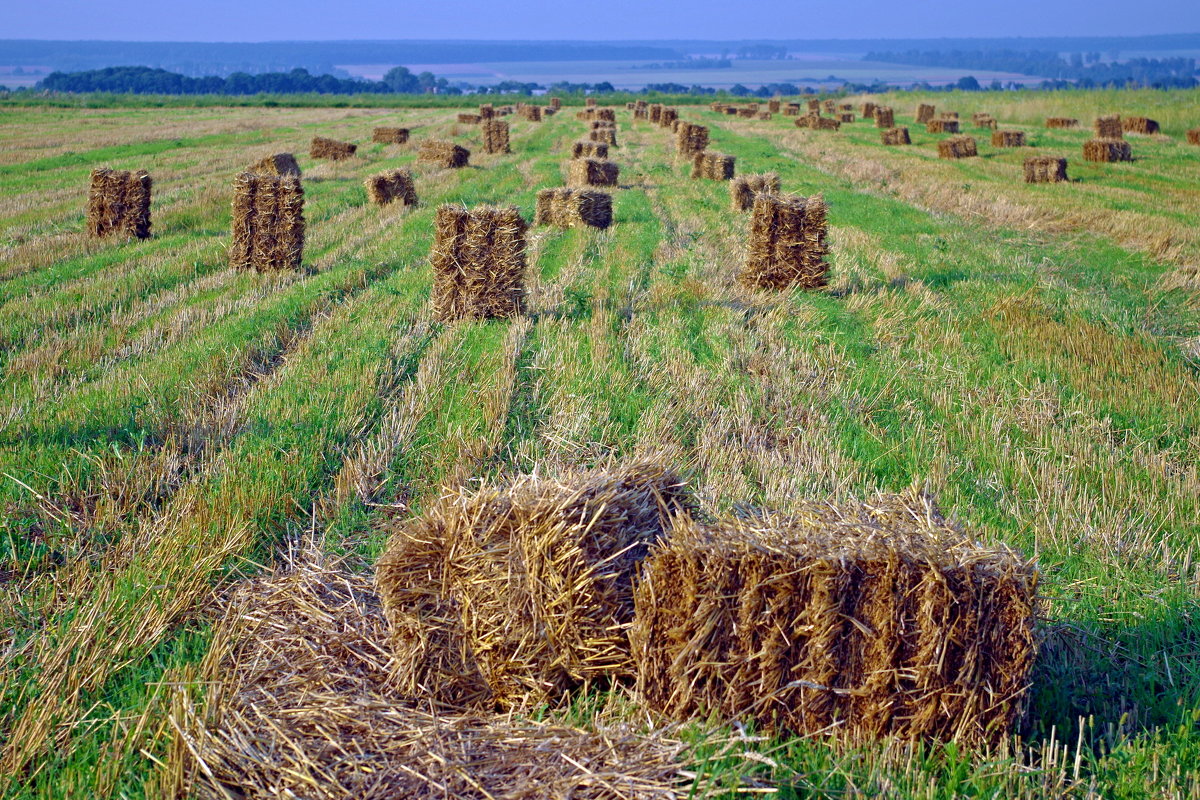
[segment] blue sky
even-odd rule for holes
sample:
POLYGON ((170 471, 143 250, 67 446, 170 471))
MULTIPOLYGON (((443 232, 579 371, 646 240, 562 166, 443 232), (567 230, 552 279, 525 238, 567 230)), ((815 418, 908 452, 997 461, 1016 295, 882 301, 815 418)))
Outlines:
POLYGON ((440 0, 346 0, 338 3, 301 0, 14 0, 0 27, 0 38, 79 39, 174 41, 259 41, 351 39, 470 39, 805 38, 885 38, 1003 36, 1130 35, 1200 32, 1200 0, 1005 0, 993 3, 908 0, 824 0, 818 2, 699 0, 654 3, 647 0, 440 0))

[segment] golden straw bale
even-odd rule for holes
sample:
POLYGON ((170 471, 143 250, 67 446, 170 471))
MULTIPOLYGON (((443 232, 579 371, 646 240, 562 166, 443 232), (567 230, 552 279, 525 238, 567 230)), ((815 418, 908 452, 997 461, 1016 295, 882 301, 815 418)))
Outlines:
POLYGON ((91 170, 86 211, 86 226, 89 235, 96 238, 116 235, 144 239, 150 237, 152 178, 143 170, 132 172, 100 168, 91 170))
POLYGON ((874 118, 876 123, 876 127, 880 129, 887 129, 895 127, 894 116, 894 112, 892 108, 884 106, 877 106, 874 110, 874 118))
POLYGON ((754 119, 758 111, 756 109, 748 108, 737 109, 737 114, 739 118, 748 119, 754 119))
POLYGON ((555 97, 551 97, 548 102, 550 107, 556 109, 561 108, 562 103, 561 98, 555 97))
POLYGON ((1095 162, 1121 162, 1132 161, 1131 145, 1122 139, 1091 139, 1083 144, 1083 154, 1085 160, 1095 162))
POLYGON ((450 322, 462 319, 483 319, 516 316, 523 313, 525 296, 524 284, 526 235, 527 226, 516 207, 499 208, 480 206, 470 210, 461 205, 448 204, 438 207, 435 219, 435 240, 430 257, 434 280, 432 295, 433 316, 439 322, 450 322))
POLYGON ((706 149, 709 141, 709 132, 707 127, 689 122, 681 121, 675 133, 676 137, 676 149, 678 154, 690 160, 698 153, 706 149))
POLYGON ((837 109, 836 101, 831 99, 827 99, 822 102, 822 109, 824 113, 831 114, 836 113, 837 109))
POLYGON ((991 144, 995 147, 1021 147, 1026 145, 1025 132, 1016 130, 994 130, 991 135, 991 144))
POLYGON ((373 129, 372 142, 391 144, 403 144, 407 142, 410 134, 409 129, 398 127, 377 127, 373 129))
POLYGON ((607 127, 609 128, 602 128, 594 129, 589 132, 589 140, 596 142, 603 143, 609 146, 613 147, 617 146, 616 132, 615 128, 607 127))
POLYGON ((959 133, 959 121, 951 119, 938 118, 930 120, 927 124, 927 133, 959 133))
POLYGON ((768 111, 771 113, 781 113, 781 101, 777 99, 772 99, 768 101, 768 111))
POLYGON ((936 112, 935 105, 922 103, 918 105, 915 115, 915 122, 919 124, 927 124, 935 118, 936 112))
POLYGON ((1195 128, 1187 131, 1187 142, 1192 145, 1200 145, 1200 128, 1195 128))
POLYGON ((572 149, 572 158, 590 158, 604 159, 608 157, 609 153, 608 144, 602 142, 590 141, 578 141, 573 144, 572 149))
POLYGON ((490 119, 495 117, 496 111, 492 104, 480 104, 478 111, 478 116, 482 119, 490 119))
POLYGON ((366 179, 365 183, 370 201, 378 205, 384 205, 398 201, 404 206, 417 206, 417 198, 413 176, 409 171, 397 169, 376 174, 366 179))
POLYGON ((880 131, 882 144, 891 146, 912 144, 911 143, 908 127, 896 127, 880 131))
POLYGON ((869 120, 874 118, 875 112, 877 105, 872 102, 865 102, 861 105, 860 110, 861 116, 865 119, 869 120))
POLYGON ((310 157, 317 159, 344 160, 350 158, 355 154, 358 145, 322 137, 314 137, 311 142, 310 149, 310 157))
POLYGON ((1105 115, 1097 118, 1094 122, 1095 137, 1098 139, 1122 139, 1124 130, 1121 120, 1120 115, 1105 115))
POLYGON ((1048 117, 1045 121, 1045 127, 1052 129, 1069 129, 1079 127, 1079 119, 1063 117, 1048 117))
POLYGON ((678 109, 671 107, 664 107, 660 114, 659 123, 661 127, 675 129, 675 126, 678 121, 678 109))
POLYGON ((801 112, 801 105, 798 103, 787 103, 784 108, 783 113, 786 116, 799 116, 801 112))
POLYGON ((421 144, 418 151, 418 162, 430 163, 449 168, 459 168, 467 166, 469 161, 470 151, 451 142, 435 140, 424 140, 421 144))
POLYGON ((301 267, 305 233, 305 221, 303 215, 304 195, 300 178, 292 175, 266 175, 246 172, 237 175, 234 185, 231 244, 228 251, 230 264, 234 269, 253 269, 259 272, 297 269, 301 267))
POLYGON ((795 286, 806 289, 821 288, 827 284, 828 264, 825 259, 828 251, 826 240, 827 231, 826 206, 822 196, 804 197, 771 193, 759 193, 754 196, 746 264, 737 279, 749 288, 770 289, 786 289, 795 286))
POLYGON ((855 122, 855 114, 851 112, 842 112, 838 114, 838 122, 844 124, 852 123, 855 122))
POLYGON ((273 175, 284 175, 301 176, 301 170, 297 161, 292 153, 276 153, 265 157, 248 166, 246 171, 251 173, 273 175))
POLYGON ((838 104, 837 111, 845 113, 851 113, 854 111, 854 107, 852 103, 843 103, 838 104))
POLYGON ((509 131, 509 123, 503 119, 486 119, 481 123, 483 151, 489 154, 504 154, 510 152, 509 131))
POLYGON ((599 119, 589 121, 589 130, 610 129, 616 130, 616 124, 614 121, 599 119))
POLYGON ((582 225, 601 229, 609 227, 612 221, 612 197, 609 193, 595 190, 561 187, 541 189, 537 195, 534 225, 551 225, 557 227, 568 228, 582 225))
POLYGON ((735 168, 735 156, 706 150, 696 154, 693 158, 693 167, 691 175, 692 179, 729 180, 733 179, 735 168))
POLYGON ((572 186, 614 186, 618 185, 619 171, 618 165, 610 161, 591 158, 576 158, 567 162, 567 183, 572 186))
POLYGON ((820 113, 821 103, 819 99, 812 98, 806 101, 807 110, 811 113, 820 113))
POLYGON ((648 111, 649 115, 648 120, 654 124, 660 124, 662 112, 664 108, 662 104, 651 104, 648 111))
POLYGON ((1160 133, 1160 126, 1157 121, 1144 117, 1122 117, 1121 122, 1123 131, 1128 133, 1147 134, 1145 135, 1160 133))
POLYGON ((595 114, 595 119, 604 120, 612 122, 616 122, 616 117, 615 110, 611 108, 597 108, 595 114))
POLYGON ((938 142, 938 150, 939 158, 948 159, 955 159, 971 157, 976 157, 978 154, 976 140, 969 136, 954 136, 938 142))
POLYGON ((823 117, 813 114, 807 114, 797 118, 794 123, 797 127, 808 128, 815 130, 839 130, 841 123, 839 120, 823 117))
POLYGON ((781 188, 781 181, 778 173, 761 173, 763 174, 741 175, 733 178, 730 184, 731 205, 734 211, 747 211, 752 208, 755 196, 759 193, 778 193, 781 188))
POLYGON ((524 476, 506 484, 451 491, 436 500, 420 518, 397 522, 389 531, 389 545, 377 564, 376 580, 391 627, 399 676, 409 676, 400 693, 472 696, 481 677, 493 702, 504 708, 558 701, 579 687, 633 677, 627 631, 632 622, 634 581, 649 547, 660 539, 672 516, 692 506, 680 479, 673 471, 654 464, 637 464, 610 471, 568 474, 558 479, 524 476))
POLYGON ((834 734, 851 742, 887 737, 997 745, 1007 739, 1024 708, 1036 655, 1037 571, 1033 563, 1005 546, 984 547, 944 520, 931 500, 913 495, 876 498, 869 503, 838 505, 812 502, 787 517, 753 517, 703 524, 681 517, 647 559, 635 595, 635 618, 629 637, 637 667, 637 690, 645 706, 678 721, 714 713, 725 719, 752 719, 758 731, 773 734, 834 734))
POLYGON ((459 113, 457 116, 457 122, 463 124, 479 124, 482 119, 481 115, 468 113, 459 113))
POLYGON ((543 117, 542 108, 536 105, 524 105, 521 110, 521 115, 526 121, 535 122, 541 122, 543 117))
POLYGON ((995 130, 998 126, 997 120, 991 114, 978 112, 972 114, 972 124, 977 127, 995 130))
POLYGON ((1024 162, 1024 178, 1026 183, 1051 183, 1068 181, 1067 170, 1067 159, 1050 156, 1035 156, 1026 158, 1024 162))
POLYGON ((584 104, 588 107, 595 107, 597 104, 597 99, 593 97, 587 97, 584 104))

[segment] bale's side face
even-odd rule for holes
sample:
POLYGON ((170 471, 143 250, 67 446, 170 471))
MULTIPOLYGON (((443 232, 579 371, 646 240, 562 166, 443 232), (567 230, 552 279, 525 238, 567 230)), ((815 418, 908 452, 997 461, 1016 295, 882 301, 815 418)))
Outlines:
POLYGON ((418 151, 418 161, 437 165, 446 168, 459 168, 466 167, 469 162, 470 151, 451 142, 434 140, 427 140, 422 142, 418 151))
POLYGON ((310 157, 317 159, 342 160, 350 158, 355 154, 357 148, 356 144, 320 137, 314 137, 311 144, 310 157))
POLYGON ((432 300, 434 319, 448 323, 463 319, 484 319, 515 316, 523 313, 525 294, 524 283, 526 235, 527 226, 515 207, 504 208, 480 207, 470 211, 458 205, 442 205, 435 216, 435 242, 429 259, 434 276, 432 300))
POLYGON ((280 176, 243 173, 236 178, 234 187, 232 239, 229 254, 231 267, 242 269, 253 269, 259 272, 300 269, 302 261, 305 230, 303 214, 304 197, 300 179, 294 176, 280 176))
POLYGON ((405 206, 414 206, 418 203, 412 174, 403 170, 393 170, 372 176, 365 181, 369 199, 377 205, 384 205, 394 202, 398 202, 405 206))
POLYGON ((737 279, 749 288, 782 290, 790 288, 817 289, 827 285, 826 207, 820 195, 807 198, 766 193, 759 193, 754 197, 745 266, 737 279))
POLYGON ((116 235, 142 239, 150 237, 152 180, 146 171, 129 172, 106 169, 95 169, 91 172, 86 213, 87 232, 95 238, 116 235))

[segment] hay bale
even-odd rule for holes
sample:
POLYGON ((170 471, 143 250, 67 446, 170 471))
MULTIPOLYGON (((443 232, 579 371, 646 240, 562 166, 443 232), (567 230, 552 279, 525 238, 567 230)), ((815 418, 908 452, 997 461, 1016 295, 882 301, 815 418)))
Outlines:
POLYGON ((726 106, 724 109, 724 114, 728 116, 735 116, 739 113, 739 109, 735 106, 726 106))
POLYGON ((561 187, 541 189, 537 195, 534 225, 548 225, 565 228, 585 226, 603 229, 609 227, 612 221, 612 195, 601 191, 561 187))
POLYGON ((955 111, 943 111, 939 116, 940 118, 950 120, 959 120, 959 112, 955 111))
POLYGON ((619 170, 618 165, 610 161, 591 158, 576 158, 567 162, 567 183, 572 186, 614 186, 618 185, 619 170))
POLYGON ((860 114, 865 119, 873 119, 877 105, 872 102, 863 102, 860 108, 860 114))
POLYGON ((310 149, 310 157, 315 159, 344 160, 353 157, 357 149, 357 144, 321 137, 314 137, 311 142, 310 149))
POLYGON ((854 123, 855 121, 855 114, 851 112, 842 112, 838 114, 838 122, 843 124, 854 123))
POLYGON ((935 118, 936 112, 936 107, 931 104, 919 103, 915 115, 915 122, 919 124, 927 124, 935 118))
POLYGON ((771 120, 773 117, 773 113, 769 112, 757 112, 756 119, 764 121, 771 120))
POLYGON ((845 113, 850 113, 854 111, 854 106, 850 103, 843 103, 838 105, 838 111, 845 113))
POLYGON ((1026 183, 1048 183, 1068 181, 1067 170, 1067 159, 1050 156, 1035 156, 1026 158, 1024 162, 1024 178, 1026 183))
POLYGON ((304 195, 300 178, 293 175, 268 175, 245 172, 238 175, 234 183, 232 238, 228 252, 231 267, 238 269, 253 269, 258 272, 294 270, 301 268, 305 230, 305 221, 303 215, 304 195))
POLYGON ((692 179, 730 180, 734 177, 735 161, 735 156, 706 150, 694 155, 691 175, 692 179))
POLYGON ((627 631, 633 620, 634 581, 649 547, 661 538, 672 516, 692 505, 677 474, 659 465, 639 464, 615 470, 570 474, 558 480, 528 476, 475 491, 453 490, 436 500, 421 517, 392 525, 387 549, 377 562, 376 581, 391 629, 403 694, 449 696, 476 695, 479 682, 492 701, 504 708, 559 700, 578 687, 634 676, 627 631))
POLYGON ((998 127, 998 122, 991 114, 983 113, 972 113, 972 124, 977 127, 994 130, 998 127))
POLYGON ((1025 133, 1023 131, 1011 130, 994 130, 991 135, 991 144, 995 147, 1021 147, 1026 145, 1025 133))
POLYGON ((971 157, 976 157, 978 154, 976 140, 969 136, 955 136, 938 142, 938 150, 939 158, 948 159, 955 159, 971 157))
POLYGON ((1095 139, 1122 139, 1124 130, 1121 120, 1120 115, 1105 115, 1097 118, 1094 122, 1095 139))
POLYGON ((406 206, 417 206, 417 198, 413 177, 409 171, 397 169, 376 174, 366 179, 365 184, 370 201, 378 205, 385 205, 397 201, 406 206))
POLYGON ((777 99, 772 99, 768 101, 768 111, 773 114, 776 113, 780 113, 781 109, 781 101, 777 99))
POLYGON ((585 105, 590 108, 597 106, 597 99, 593 97, 589 97, 585 99, 585 105))
POLYGON ((596 119, 589 122, 589 130, 609 129, 616 130, 617 127, 615 122, 607 120, 596 119))
POLYGON ((883 106, 877 106, 874 111, 874 117, 877 129, 887 129, 895 127, 894 116, 894 112, 892 108, 883 106))
POLYGON ((1063 117, 1048 117, 1045 121, 1045 127, 1049 129, 1070 129, 1078 127, 1079 123, 1078 119, 1063 117))
POLYGON ((676 124, 679 120, 678 115, 678 110, 672 107, 665 107, 661 110, 659 123, 661 127, 668 128, 675 130, 676 124))
POLYGON ((265 157, 251 164, 245 171, 257 174, 276 175, 284 175, 301 176, 301 170, 297 161, 292 153, 276 153, 265 157))
POLYGON ((572 149, 572 158, 589 158, 606 159, 609 154, 608 144, 601 142, 588 140, 590 141, 578 141, 573 144, 572 149))
POLYGON ((755 196, 760 193, 778 193, 781 188, 781 181, 778 173, 764 173, 758 174, 737 176, 730 182, 730 192, 732 209, 736 211, 747 211, 752 208, 755 196))
POLYGON ((594 129, 589 132, 589 139, 594 142, 604 143, 609 146, 613 147, 617 146, 616 132, 615 128, 607 127, 609 128, 602 128, 594 129))
POLYGON ((649 116, 648 118, 651 123, 660 125, 662 113, 664 108, 662 104, 650 104, 648 111, 649 116))
POLYGON ((1093 162, 1123 162, 1132 161, 1131 148, 1130 144, 1122 139, 1091 139, 1083 144, 1083 155, 1085 160, 1093 162))
POLYGON ((707 127, 689 122, 681 121, 675 133, 677 153, 690 161, 696 154, 705 150, 709 141, 709 131, 707 127))
POLYGON ((526 121, 533 122, 541 122, 543 118, 542 109, 540 106, 534 105, 524 105, 521 110, 521 115, 526 121))
POLYGON ((1195 128, 1187 131, 1187 142, 1192 145, 1200 145, 1200 128, 1195 128))
POLYGON ((391 144, 403 144, 407 142, 410 134, 409 129, 398 127, 376 127, 373 129, 372 142, 391 144))
POLYGON ((461 124, 479 124, 482 119, 481 115, 468 113, 459 113, 457 116, 457 122, 461 124))
POLYGON ((906 145, 911 144, 908 127, 896 127, 881 131, 881 140, 883 145, 893 146, 906 145))
POLYGON ((509 122, 493 118, 486 119, 481 123, 483 151, 489 154, 505 154, 510 152, 509 131, 509 122))
POLYGON ((1157 121, 1144 117, 1123 117, 1121 121, 1123 131, 1129 133, 1146 134, 1144 135, 1156 134, 1160 132, 1160 126, 1157 121))
POLYGON ((89 235, 96 238, 116 235, 144 239, 150 237, 152 179, 143 169, 135 172, 98 168, 91 171, 86 211, 86 226, 89 235))
POLYGON ((480 206, 470 210, 461 205, 447 204, 437 208, 435 223, 435 241, 430 257, 434 280, 432 294, 433 317, 439 322, 450 322, 462 319, 481 319, 511 317, 524 313, 524 286, 526 234, 527 225, 516 207, 480 206))
POLYGON ((561 108, 562 103, 561 98, 555 97, 550 97, 548 101, 550 108, 557 109, 561 108))
POLYGON ((822 102, 822 108, 824 113, 831 114, 836 113, 837 109, 836 101, 831 99, 827 99, 822 102))
POLYGON ((807 114, 797 118, 793 123, 798 127, 816 130, 839 130, 841 123, 839 120, 824 117, 814 114, 807 114))
POLYGON ((811 98, 806 101, 807 112, 819 114, 821 107, 821 102, 819 99, 811 98))
POLYGON ((831 733, 853 743, 881 737, 994 744, 1005 740, 1023 711, 1036 654, 1037 571, 1033 563, 1005 546, 984 547, 944 520, 931 500, 909 497, 881 497, 862 505, 808 504, 790 517, 743 518, 706 525, 681 517, 647 559, 635 595, 635 619, 629 636, 638 673, 637 690, 645 706, 679 721, 714 713, 725 719, 751 719, 760 733, 810 735, 831 733))
POLYGON ((787 103, 782 113, 786 116, 799 116, 801 112, 801 105, 798 103, 787 103))
POLYGON ((754 196, 746 265, 737 278, 742 284, 755 289, 787 289, 796 285, 807 290, 826 286, 828 269, 826 237, 827 233, 826 206, 821 196, 804 197, 771 193, 759 193, 754 196))
POLYGON ((748 119, 754 119, 758 111, 756 109, 748 108, 735 109, 739 118, 748 119))
POLYGON ((418 152, 418 162, 431 163, 446 168, 459 168, 467 166, 469 161, 470 151, 452 142, 435 140, 426 140, 421 143, 418 152))
POLYGON ((612 122, 616 121, 615 109, 611 108, 598 108, 595 113, 595 118, 599 120, 604 120, 612 122))
POLYGON ((496 110, 492 104, 480 104, 478 111, 478 115, 480 119, 493 119, 496 115, 496 110))
POLYGON ((959 132, 959 124, 957 120, 940 118, 930 120, 927 124, 927 133, 950 133, 954 134, 959 132))

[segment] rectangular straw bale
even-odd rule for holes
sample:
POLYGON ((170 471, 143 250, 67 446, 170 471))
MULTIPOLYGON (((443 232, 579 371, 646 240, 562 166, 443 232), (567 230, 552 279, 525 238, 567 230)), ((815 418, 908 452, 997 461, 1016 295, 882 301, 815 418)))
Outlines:
POLYGON ((911 143, 908 127, 896 127, 881 131, 881 138, 882 144, 891 146, 906 145, 912 144, 911 143))
POLYGON ((881 106, 876 106, 874 113, 874 117, 877 129, 886 129, 895 127, 894 116, 894 112, 891 107, 881 106))
POLYGON ((698 153, 706 149, 709 141, 709 132, 707 127, 689 122, 680 121, 676 134, 676 149, 678 154, 690 160, 698 153))
POLYGON ((590 158, 576 158, 567 162, 567 183, 573 186, 617 186, 619 177, 619 168, 614 162, 590 158))
POLYGON ((595 107, 597 104, 597 99, 593 97, 587 97, 584 104, 588 107, 595 107))
POLYGON ((283 270, 296 270, 301 267, 305 232, 305 221, 303 215, 304 195, 300 178, 293 175, 268 175, 245 172, 237 175, 234 185, 231 244, 228 251, 231 268, 240 269, 253 269, 259 272, 283 270))
POLYGON ((1122 139, 1092 139, 1084 143, 1083 148, 1084 159, 1093 162, 1119 162, 1132 161, 1131 148, 1130 144, 1122 139))
POLYGON ((1069 129, 1079 127, 1079 120, 1074 118, 1062 117, 1047 117, 1045 121, 1045 127, 1051 129, 1069 129))
POLYGON ((1067 159, 1050 156, 1035 156, 1026 158, 1024 162, 1024 178, 1026 183, 1050 183, 1067 181, 1067 159))
POLYGON ((757 112, 756 119, 761 120, 771 120, 773 116, 772 112, 765 111, 763 112, 757 112))
POLYGON ((644 106, 638 106, 633 109, 633 116, 635 120, 649 120, 649 111, 648 107, 643 105, 644 106))
POLYGON ((797 118, 794 123, 797 127, 808 128, 815 130, 839 130, 841 123, 839 120, 823 117, 813 114, 807 114, 797 118))
POLYGON ((804 289, 817 289, 827 285, 828 264, 825 259, 828 251, 826 243, 827 227, 825 202, 821 196, 804 197, 774 193, 759 193, 754 195, 746 264, 737 279, 749 288, 782 290, 797 286, 804 289))
POLYGON ((564 187, 541 189, 537 195, 534 225, 548 225, 565 228, 587 226, 603 229, 610 226, 613 214, 611 194, 602 191, 564 187))
POLYGON ((417 206, 417 197, 412 174, 406 170, 397 169, 379 173, 368 178, 365 182, 369 198, 374 203, 378 205, 384 205, 394 202, 399 202, 404 206, 417 206))
POLYGON ((595 118, 595 108, 586 108, 586 109, 576 112, 576 120, 587 121, 595 118))
POLYGON ((248 166, 246 171, 251 173, 273 175, 288 175, 301 176, 301 170, 297 161, 292 153, 276 153, 265 157, 248 166))
POLYGON ((372 141, 377 143, 396 144, 403 144, 407 142, 410 134, 409 129, 400 127, 375 127, 373 130, 372 141))
POLYGON ((572 158, 590 158, 604 159, 608 157, 609 153, 608 144, 602 142, 588 140, 590 141, 578 141, 573 144, 572 149, 572 158))
POLYGON ((757 112, 759 108, 759 103, 755 102, 751 102, 746 105, 746 109, 747 108, 753 111, 757 112))
POLYGON ((948 159, 955 159, 978 156, 976 140, 969 136, 955 136, 938 142, 938 150, 939 158, 948 159))
POLYGON ((1097 118, 1094 122, 1095 137, 1098 139, 1122 139, 1124 130, 1121 120, 1120 115, 1104 115, 1097 118))
POLYGON ((660 114, 659 123, 661 127, 674 129, 675 125, 678 120, 678 109, 671 107, 664 107, 660 114))
POLYGON ((461 124, 479 124, 483 118, 479 114, 463 113, 459 113, 457 116, 457 122, 461 124))
POLYGON ((767 110, 771 113, 780 113, 782 104, 780 100, 776 99, 772 99, 768 101, 768 108, 767 110))
POLYGON ((838 122, 845 124, 856 122, 855 121, 856 118, 854 113, 850 112, 842 112, 838 114, 838 122))
POLYGON ((613 147, 617 146, 616 132, 615 128, 600 128, 589 131, 589 138, 591 141, 603 143, 609 146, 613 147))
POLYGON ((143 239, 150 237, 152 180, 147 172, 140 170, 133 172, 99 168, 91 170, 86 211, 86 222, 88 234, 97 238, 115 235, 143 239))
POLYGON ((486 119, 481 123, 483 144, 483 152, 490 154, 503 154, 510 153, 509 124, 506 120, 492 118, 486 119))
POLYGON ((943 111, 939 116, 940 118, 950 120, 958 120, 960 116, 958 111, 943 111))
POLYGON ((976 126, 980 126, 992 120, 993 116, 987 112, 973 112, 971 116, 972 124, 976 126))
POLYGON ((487 119, 494 118, 496 111, 492 104, 480 104, 478 111, 478 116, 482 119, 487 119))
POLYGON ((353 157, 357 148, 356 144, 341 141, 322 137, 314 137, 311 142, 310 149, 310 157, 317 159, 343 160, 353 157))
POLYGON ((1025 132, 1016 130, 994 130, 991 135, 991 144, 995 147, 1021 147, 1026 145, 1025 132))
POLYGON ((747 108, 737 109, 737 114, 739 118, 748 119, 753 119, 757 113, 757 109, 747 108))
POLYGON ((555 109, 559 109, 562 103, 561 98, 557 97, 551 97, 548 102, 550 107, 555 109))
POLYGON ((649 115, 648 119, 652 124, 660 124, 663 108, 663 104, 650 104, 648 111, 649 115))
POLYGON ((837 110, 840 112, 854 112, 854 107, 852 103, 842 103, 838 105, 837 110))
POLYGON ((1157 121, 1144 117, 1123 117, 1121 121, 1123 132, 1142 134, 1156 134, 1160 132, 1160 126, 1157 121))
POLYGON ((716 714, 723 720, 753 720, 756 733, 774 735, 831 734, 854 744, 877 738, 997 745, 1006 740, 1023 713, 1036 657, 1037 571, 1032 562, 1005 546, 983 546, 946 521, 927 497, 880 497, 862 504, 807 503, 791 516, 744 517, 705 525, 682 516, 646 560, 635 593, 635 616, 629 639, 637 669, 637 691, 644 705, 676 721, 716 714))
POLYGON ((873 102, 863 102, 860 108, 861 116, 865 119, 869 120, 874 118, 875 112, 877 105, 873 102))
POLYGON ((830 99, 822 101, 822 109, 824 113, 831 114, 836 113, 837 109, 836 101, 830 99))
POLYGON ((527 226, 516 207, 501 208, 480 206, 470 210, 461 205, 448 204, 438 207, 435 219, 435 241, 429 258, 434 276, 432 295, 433 317, 441 323, 464 319, 485 319, 517 316, 524 312, 525 292, 524 286, 526 233, 527 226))
POLYGON ((733 179, 735 168, 735 156, 706 150, 696 154, 693 158, 693 167, 691 175, 692 179, 729 180, 733 179))
POLYGON ((806 105, 807 109, 810 113, 814 112, 820 114, 821 104, 819 99, 814 98, 806 100, 806 105))
POLYGON ((535 105, 524 105, 521 110, 521 115, 526 121, 535 122, 542 122, 542 107, 535 105))
POLYGON ((931 104, 919 103, 914 117, 917 124, 927 124, 935 118, 936 112, 936 107, 931 104))
POLYGON ((781 188, 780 176, 776 173, 761 173, 763 174, 741 175, 733 178, 730 184, 731 205, 734 211, 747 211, 752 208, 755 196, 759 193, 778 193, 781 188))
POLYGON ((959 133, 959 124, 957 120, 939 118, 933 119, 927 122, 927 133, 959 133))
POLYGON ((735 106, 729 105, 731 106, 725 106, 723 110, 724 114, 728 116, 735 116, 739 113, 739 109, 735 106))
POLYGON ((589 122, 589 130, 606 129, 616 129, 616 123, 612 121, 597 119, 589 122))
POLYGON ((577 689, 634 677, 628 634, 634 616, 633 591, 641 563, 676 514, 694 507, 679 476, 666 467, 642 462, 607 471, 573 472, 553 478, 526 476, 472 490, 455 488, 437 498, 421 516, 388 524, 388 546, 376 565, 376 582, 391 632, 400 695, 453 702, 484 696, 502 708, 528 707, 562 700, 577 689))
POLYGON ((801 105, 798 103, 787 103, 784 108, 783 113, 786 116, 799 116, 801 111, 801 105))
POLYGON ((615 109, 611 108, 598 108, 595 113, 595 118, 599 120, 604 120, 612 122, 616 121, 615 109))
POLYGON ((470 151, 449 141, 429 140, 423 140, 418 151, 418 162, 430 163, 447 168, 459 168, 467 166, 469 162, 470 151))
POLYGON ((1195 128, 1187 131, 1187 142, 1192 145, 1200 145, 1200 128, 1195 128))

